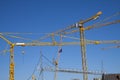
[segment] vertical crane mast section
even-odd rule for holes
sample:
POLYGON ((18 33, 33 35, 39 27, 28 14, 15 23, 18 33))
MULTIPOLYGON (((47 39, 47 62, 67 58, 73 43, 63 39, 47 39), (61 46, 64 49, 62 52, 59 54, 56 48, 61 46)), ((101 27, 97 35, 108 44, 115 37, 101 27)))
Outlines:
MULTIPOLYGON (((57 80, 57 73, 58 67, 60 56, 60 54, 62 50, 61 46, 59 46, 59 47, 56 60, 55 61, 55 69, 54 80, 57 80)), ((60 35, 60 43, 62 43, 62 35, 60 35)))
POLYGON ((3 36, 1 35, 3 34, 0 34, 0 38, 1 38, 7 42, 10 46, 10 59, 9 72, 9 80, 14 80, 14 47, 15 45, 10 41, 3 36))
POLYGON ((10 46, 10 68, 9 72, 10 76, 9 75, 9 80, 14 80, 14 44, 13 44, 11 45, 10 46))
POLYGON ((84 28, 82 24, 79 28, 80 32, 80 41, 81 47, 81 51, 82 55, 81 53, 82 61, 82 69, 84 73, 83 74, 83 80, 88 80, 88 75, 84 72, 87 72, 87 66, 86 53, 86 42, 84 36, 84 28))
POLYGON ((85 73, 86 71, 87 73, 87 67, 86 54, 86 43, 85 38, 84 34, 85 36, 84 32, 85 28, 84 30, 83 24, 92 20, 94 20, 98 18, 102 13, 101 11, 99 12, 93 16, 85 20, 81 21, 78 23, 78 27, 80 32, 80 41, 81 49, 82 63, 82 69, 84 73, 83 73, 83 80, 88 80, 88 74, 85 73))

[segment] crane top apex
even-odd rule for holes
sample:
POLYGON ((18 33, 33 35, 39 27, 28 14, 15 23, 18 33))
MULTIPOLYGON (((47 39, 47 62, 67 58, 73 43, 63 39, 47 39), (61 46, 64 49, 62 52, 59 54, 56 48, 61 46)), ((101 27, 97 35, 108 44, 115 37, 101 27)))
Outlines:
POLYGON ((98 16, 102 14, 102 12, 100 10, 97 14, 98 16))

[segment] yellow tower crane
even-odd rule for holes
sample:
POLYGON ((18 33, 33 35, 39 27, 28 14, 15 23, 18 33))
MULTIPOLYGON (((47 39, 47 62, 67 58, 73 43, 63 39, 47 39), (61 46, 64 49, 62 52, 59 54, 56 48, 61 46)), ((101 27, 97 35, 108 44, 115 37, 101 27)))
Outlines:
POLYGON ((84 29, 83 24, 90 21, 98 18, 102 13, 103 12, 98 12, 98 13, 91 17, 85 20, 81 21, 78 22, 64 29, 57 31, 53 33, 47 34, 49 35, 44 36, 39 39, 40 40, 39 42, 31 41, 33 42, 18 42, 14 43, 9 40, 2 35, 2 33, 0 33, 0 38, 1 38, 7 42, 10 46, 10 63, 9 76, 9 80, 14 80, 14 65, 15 67, 14 60, 14 47, 17 46, 57 46, 72 45, 81 45, 81 48, 82 62, 83 78, 83 80, 88 80, 88 75, 84 72, 87 72, 87 68, 86 53, 86 47, 85 49, 86 44, 99 44, 114 43, 112 44, 120 43, 119 39, 117 42, 117 40, 107 41, 91 41, 85 40, 84 31, 87 30, 94 28, 105 26, 112 24, 119 23, 120 23, 120 20, 115 21, 106 23, 99 25, 96 26, 92 25, 94 26, 89 26, 85 28, 84 29), (72 30, 74 28, 78 28, 80 33, 80 41, 78 42, 62 42, 60 43, 55 41, 55 38, 53 36, 56 35, 61 35, 70 34, 75 32, 79 32, 76 30, 74 30, 70 32, 66 32, 69 30, 72 30), (42 39, 43 40, 47 38, 50 37, 52 36, 52 42, 41 42, 42 39))
MULTIPOLYGON (((57 80, 57 73, 59 61, 61 52, 62 52, 62 47, 60 46, 59 47, 56 60, 55 61, 55 69, 54 80, 57 80)), ((62 35, 60 35, 60 45, 62 43, 62 35)))
MULTIPOLYGON (((9 80, 14 80, 14 64, 15 66, 14 61, 14 47, 17 46, 58 46, 71 45, 78 45, 82 43, 79 42, 60 42, 62 43, 56 42, 55 45, 52 41, 52 43, 48 42, 31 42, 23 43, 25 42, 19 43, 21 42, 13 43, 7 39, 2 35, 0 33, 0 38, 1 38, 7 42, 10 46, 10 63, 9 76, 9 80)), ((85 43, 88 44, 120 44, 120 41, 118 40, 104 41, 100 41, 86 40, 85 43)), ((85 72, 87 72, 86 70, 85 72)))
POLYGON ((1 38, 7 42, 10 46, 10 65, 9 68, 10 66, 9 73, 9 80, 14 80, 14 47, 15 45, 10 41, 4 37, 0 34, 0 38, 1 38))
MULTIPOLYGON (((74 33, 79 31, 80 33, 80 41, 81 49, 82 63, 82 68, 83 72, 87 72, 87 68, 86 53, 86 46, 85 35, 84 37, 85 33, 84 35, 85 30, 89 30, 93 28, 96 28, 109 25, 114 24, 120 23, 120 20, 116 20, 111 22, 109 22, 102 24, 89 26, 85 28, 84 29, 83 24, 85 24, 85 23, 90 21, 93 20, 97 19, 102 13, 103 12, 98 12, 98 13, 91 17, 85 20, 77 22, 77 23, 70 26, 64 29, 54 32, 54 34, 62 34, 62 35, 74 33), (72 30, 70 29, 77 28, 75 27, 80 28, 78 30, 74 30, 67 32, 66 31, 68 30, 72 30)), ((48 34, 48 35, 41 38, 38 40, 42 40, 47 38, 51 36, 51 34, 48 34)), ((83 74, 83 80, 88 80, 88 78, 87 74, 83 74)), ((99 41, 96 41, 95 44, 99 44, 99 41)))
MULTIPOLYGON (((85 30, 89 30, 93 28, 96 28, 109 25, 114 24, 120 23, 120 20, 114 20, 116 21, 109 22, 102 24, 89 26, 85 28, 84 29, 83 24, 92 20, 94 20, 98 18, 102 13, 103 12, 98 12, 98 13, 91 17, 85 20, 77 22, 77 23, 70 26, 66 28, 55 32, 54 34, 62 34, 62 35, 74 33, 79 31, 80 33, 80 41, 81 49, 82 63, 82 68, 83 72, 88 72, 87 71, 87 67, 86 54, 86 49, 85 46, 86 48, 86 43, 84 33, 85 30), (76 27, 80 29, 78 30, 73 30, 70 32, 66 32, 66 30, 70 30, 74 28, 76 28, 76 27)), ((86 73, 84 74, 83 75, 83 80, 88 80, 88 75, 86 73)), ((50 37, 51 34, 48 35, 41 38, 39 39, 42 40, 46 38, 50 37)), ((99 41, 96 41, 95 44, 99 44, 99 41)))

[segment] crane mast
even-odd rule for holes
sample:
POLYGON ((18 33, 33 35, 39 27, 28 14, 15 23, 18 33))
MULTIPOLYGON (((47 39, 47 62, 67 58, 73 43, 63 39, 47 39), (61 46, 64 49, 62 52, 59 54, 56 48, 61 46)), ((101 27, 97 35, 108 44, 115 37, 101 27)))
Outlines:
MULTIPOLYGON (((85 20, 77 22, 77 23, 70 26, 62 30, 57 31, 51 34, 49 34, 46 36, 41 37, 40 40, 42 40, 52 36, 52 42, 25 42, 27 43, 23 42, 19 42, 13 43, 3 36, 1 32, 0 34, 0 38, 1 38, 5 41, 10 45, 10 62, 9 69, 10 67, 9 72, 9 80, 14 80, 14 65, 15 67, 14 60, 14 47, 17 46, 57 46, 72 45, 80 45, 81 47, 81 52, 82 62, 82 66, 83 80, 88 80, 87 66, 86 53, 86 44, 111 44, 111 43, 116 44, 120 43, 120 41, 119 40, 107 41, 87 41, 85 38, 85 30, 88 30, 92 28, 95 28, 104 26, 117 23, 120 23, 120 20, 115 21, 111 22, 96 26, 92 25, 94 26, 89 26, 85 28, 84 29, 84 24, 92 20, 94 20, 98 18, 102 13, 103 12, 98 12, 98 13, 91 17, 85 20), (80 35, 80 42, 59 42, 61 43, 56 42, 54 37, 56 33, 57 34, 61 35, 70 34, 76 32, 78 32, 79 31, 80 35), (74 28, 78 28, 79 30, 75 30, 71 32, 67 32, 65 31, 70 30, 74 28)), ((68 72, 70 71, 64 70, 58 70, 58 65, 56 65, 56 70, 54 71, 68 72)), ((55 75, 57 75, 56 73, 55 75)), ((56 78, 54 79, 56 80, 56 78)))
POLYGON ((10 73, 9 80, 14 80, 14 44, 12 45, 10 45, 10 68, 9 75, 10 73))
MULTIPOLYGON (((85 39, 84 32, 83 28, 84 30, 83 26, 81 26, 79 27, 80 33, 80 41, 81 45, 80 43, 81 47, 81 51, 82 61, 82 68, 83 72, 87 72, 87 66, 86 53, 86 46, 85 39)), ((83 80, 88 80, 88 75, 85 73, 83 73, 83 80)))
MULTIPOLYGON (((80 40, 81 50, 82 64, 82 68, 83 72, 87 72, 87 66, 86 53, 86 46, 85 37, 84 30, 85 30, 83 26, 83 24, 92 20, 94 20, 98 18, 102 13, 103 12, 98 12, 98 13, 91 17, 85 20, 81 21, 78 23, 78 27, 80 32, 80 40)), ((88 74, 84 73, 83 74, 83 80, 88 80, 88 74)))
POLYGON ((1 35, 3 34, 0 34, 0 38, 1 38, 7 42, 10 46, 10 62, 9 69, 10 67, 9 72, 9 80, 14 80, 14 47, 15 45, 10 41, 3 36, 1 35))

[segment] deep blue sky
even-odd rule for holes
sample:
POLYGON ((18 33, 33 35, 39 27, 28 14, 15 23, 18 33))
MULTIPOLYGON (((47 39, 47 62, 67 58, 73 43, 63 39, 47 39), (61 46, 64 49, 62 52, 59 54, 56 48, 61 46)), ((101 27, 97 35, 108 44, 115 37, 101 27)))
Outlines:
MULTIPOLYGON (((120 12, 120 0, 58 0, 60 1, 54 0, 37 0, 39 1, 33 0, 22 0, 0 0, 0 32, 13 32, 11 33, 17 32, 24 33, 28 32, 37 33, 49 33, 66 27, 80 20, 83 20, 95 14, 99 11, 102 11, 103 14, 96 21, 92 21, 84 25, 87 26, 92 25, 93 23, 101 21, 110 16, 118 12, 120 12)), ((44 46, 46 47, 16 47, 15 50, 15 79, 18 80, 26 80, 32 73, 35 66, 36 65, 40 55, 40 50, 51 60, 56 57, 58 47, 48 47, 44 46), (23 49, 25 51, 25 55, 24 56, 20 53, 23 49)), ((120 61, 119 63, 120 57, 120 49, 118 48, 114 48, 106 50, 101 50, 101 48, 109 46, 115 46, 113 45, 108 44, 105 44, 101 45, 87 45, 86 49, 87 55, 88 66, 88 70, 101 70, 101 62, 103 62, 103 67, 105 72, 112 73, 120 73, 120 61)), ((60 58, 60 62, 59 66, 63 68, 75 68, 82 69, 81 63, 81 59, 80 46, 63 46, 63 51, 60 58)), ((120 31, 120 24, 110 25, 112 26, 103 27, 86 31, 86 39, 95 40, 120 40, 120 35, 119 37, 120 31)), ((0 80, 8 80, 9 72, 9 53, 8 53, 3 56, 0 56, 0 80)), ((78 75, 66 74, 61 74, 60 72, 58 79, 59 80, 64 79, 68 80, 76 78, 80 78, 80 80, 82 79, 81 75, 77 74, 78 75)), ((2 50, 6 48, 6 43, 2 40, 0 40, 0 50, 2 50)), ((50 73, 46 73, 45 75, 45 79, 53 79, 53 75, 50 73), (52 77, 49 76, 52 75, 52 77)), ((120 19, 120 14, 119 16, 113 18, 108 21, 120 19)), ((37 39, 41 37, 38 35, 32 35, 30 38, 36 37, 37 39)), ((79 36, 79 34, 74 34, 74 36, 79 36)), ((13 38, 9 39, 14 42, 13 38)), ((26 35, 24 35, 24 37, 29 37, 26 35)))

